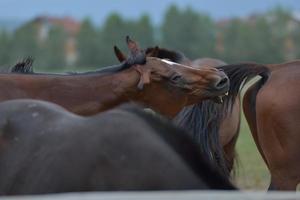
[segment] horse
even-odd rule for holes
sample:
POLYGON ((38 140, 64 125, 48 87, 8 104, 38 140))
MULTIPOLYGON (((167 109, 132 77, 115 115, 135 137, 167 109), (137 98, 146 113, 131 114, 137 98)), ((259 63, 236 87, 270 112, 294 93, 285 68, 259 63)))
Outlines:
MULTIPOLYGON (((210 100, 202 101, 200 103, 183 108, 181 112, 174 118, 174 122, 178 125, 188 130, 195 140, 202 144, 202 150, 213 162, 218 164, 219 167, 228 177, 233 168, 234 162, 236 156, 235 147, 239 133, 240 123, 240 90, 245 82, 257 75, 267 78, 270 71, 265 66, 252 63, 243 63, 231 65, 226 65, 226 63, 217 59, 207 58, 199 59, 192 61, 186 58, 184 54, 180 52, 158 47, 155 47, 151 47, 146 50, 146 55, 151 56, 156 56, 160 58, 167 58, 174 62, 187 64, 195 68, 201 68, 207 65, 223 70, 229 78, 231 83, 228 96, 225 96, 223 104, 216 104, 210 100)), ((120 53, 115 50, 116 55, 120 53)))
POLYGON ((127 60, 116 66, 104 68, 99 70, 82 73, 58 74, 33 73, 32 69, 19 65, 12 69, 13 73, 7 74, 0 74, 0 101, 21 98, 28 98, 45 100, 59 104, 66 108, 70 111, 82 115, 92 115, 108 109, 127 101, 134 101, 145 105, 164 115, 171 117, 176 115, 183 107, 208 98, 213 98, 224 95, 227 91, 229 87, 228 79, 224 72, 211 67, 199 70, 158 58, 150 57, 146 57, 144 52, 140 50, 136 42, 127 37, 126 41, 130 51, 130 55, 127 60), (154 97, 153 94, 159 94, 154 97))
POLYGON ((243 109, 253 137, 259 151, 271 174, 271 181, 269 186, 269 190, 296 190, 297 185, 300 181, 300 162, 299 158, 300 148, 300 120, 300 69, 300 60, 279 64, 271 64, 267 65, 271 72, 269 79, 262 79, 250 87, 244 95, 243 104, 243 109))
POLYGON ((235 190, 235 188, 226 177, 210 164, 201 153, 194 142, 180 129, 171 124, 168 120, 163 120, 134 106, 123 106, 106 111, 93 116, 80 116, 68 111, 59 105, 44 101, 28 99, 20 99, 0 102, 0 136, 1 140, 0 163, 0 195, 42 194, 68 192, 97 191, 142 190, 171 190, 208 189, 235 190))
MULTIPOLYGON (((233 102, 230 112, 226 112, 226 114, 220 115, 222 108, 222 106, 220 105, 212 104, 208 101, 207 101, 209 105, 203 107, 210 107, 213 105, 212 110, 215 115, 219 115, 215 117, 220 119, 216 121, 220 121, 219 127, 211 132, 219 131, 219 137, 220 143, 223 148, 225 159, 227 171, 230 173, 233 169, 235 159, 237 154, 235 148, 238 137, 239 137, 241 116, 240 93, 238 93, 236 98, 233 102), (213 107, 216 107, 215 110, 213 107)), ((195 68, 202 68, 200 67, 205 66, 220 67, 228 64, 223 61, 218 59, 212 58, 200 58, 192 61, 192 66, 195 68)), ((202 105, 206 104, 205 100, 202 105)), ((215 129, 212 126, 211 129, 215 129)))

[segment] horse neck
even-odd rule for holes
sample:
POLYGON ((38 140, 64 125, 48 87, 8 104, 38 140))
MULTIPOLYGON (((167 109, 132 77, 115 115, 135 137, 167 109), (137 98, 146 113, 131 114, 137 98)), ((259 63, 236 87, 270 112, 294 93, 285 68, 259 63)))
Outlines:
POLYGON ((135 70, 130 69, 120 72, 116 73, 107 75, 98 75, 86 76, 88 77, 83 76, 82 81, 88 91, 92 92, 94 97, 100 104, 100 111, 105 110, 135 98, 137 90, 137 85, 139 78, 138 74, 135 70))
POLYGON ((82 115, 92 115, 127 101, 132 98, 134 98, 136 85, 139 79, 139 74, 134 70, 128 69, 123 71, 110 74, 97 74, 99 73, 84 75, 68 75, 64 76, 48 75, 12 75, 1 77, 1 81, 4 83, 9 82, 13 82, 14 84, 0 86, 0 87, 12 87, 7 96, 0 96, 1 101, 18 98, 30 98, 44 100, 55 103, 64 107, 70 111, 82 115), (12 79, 11 76, 15 76, 12 79))

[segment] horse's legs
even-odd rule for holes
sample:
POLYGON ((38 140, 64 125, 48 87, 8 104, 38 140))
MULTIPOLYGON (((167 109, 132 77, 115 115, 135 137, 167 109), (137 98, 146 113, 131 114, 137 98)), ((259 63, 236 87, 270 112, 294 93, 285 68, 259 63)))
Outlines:
POLYGON ((238 129, 236 133, 229 143, 224 146, 223 145, 223 149, 225 154, 227 168, 229 171, 230 173, 232 170, 234 165, 234 161, 236 156, 236 152, 235 148, 236 144, 239 134, 239 130, 238 129))
POLYGON ((254 85, 250 87, 245 94, 243 100, 243 109, 245 117, 248 123, 249 127, 251 131, 252 136, 259 151, 265 163, 267 164, 267 160, 260 145, 258 138, 256 116, 256 107, 254 107, 252 100, 252 98, 257 98, 251 96, 256 94, 255 87, 255 85, 254 85))
POLYGON ((299 182, 300 181, 296 181, 298 180, 287 176, 283 177, 285 178, 281 177, 272 176, 271 179, 270 185, 269 186, 268 191, 281 190, 291 191, 295 191, 299 182))
POLYGON ((299 145, 300 141, 299 133, 300 127, 298 115, 300 113, 300 109, 297 105, 298 101, 293 101, 293 99, 285 98, 288 95, 277 95, 276 89, 264 88, 263 93, 258 96, 257 101, 257 135, 260 146, 263 150, 271 175, 271 180, 270 189, 287 190, 291 190, 295 191, 298 183, 300 182, 300 164, 299 155, 300 149, 299 145))
POLYGON ((241 112, 240 111, 240 99, 241 98, 237 97, 234 104, 232 108, 232 112, 228 113, 227 114, 224 118, 220 126, 220 132, 219 130, 220 138, 220 142, 223 148, 224 154, 226 161, 227 168, 230 172, 232 171, 236 155, 235 147, 239 135, 240 125, 241 112))

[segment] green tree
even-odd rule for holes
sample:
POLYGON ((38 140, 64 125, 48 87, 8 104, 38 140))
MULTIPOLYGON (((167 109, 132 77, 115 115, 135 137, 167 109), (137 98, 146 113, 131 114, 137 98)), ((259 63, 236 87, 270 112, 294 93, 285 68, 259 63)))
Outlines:
POLYGON ((11 44, 12 52, 12 60, 19 60, 29 56, 36 57, 39 53, 40 49, 38 43, 36 39, 37 37, 37 32, 36 27, 32 24, 28 24, 24 26, 15 31, 13 35, 11 44))
POLYGON ((272 30, 265 17, 261 16, 253 19, 244 20, 236 19, 234 20, 222 30, 223 35, 223 39, 224 51, 220 56, 224 60, 228 62, 236 62, 253 61, 263 63, 269 63, 281 60, 282 58, 279 47, 278 49, 273 41, 272 34, 272 30))
POLYGON ((106 20, 101 30, 99 49, 99 64, 100 62, 102 66, 105 66, 110 65, 118 63, 118 61, 115 56, 113 52, 113 45, 117 45, 120 48, 125 50, 126 49, 125 40, 125 36, 129 34, 128 29, 128 24, 117 14, 111 14, 106 20))
POLYGON ((79 58, 78 63, 79 66, 97 67, 98 64, 99 66, 99 53, 100 37, 100 33, 98 33, 96 29, 91 22, 90 19, 86 18, 83 22, 82 21, 81 28, 77 37, 77 45, 79 58))
POLYGON ((293 33, 292 37, 294 42, 295 48, 295 57, 298 59, 300 59, 300 28, 298 25, 293 32, 293 33))
MULTIPOLYGON (((137 41, 138 41, 141 47, 144 48, 155 45, 154 42, 154 28, 148 15, 143 15, 135 22, 134 23, 134 27, 132 27, 129 31, 131 36, 137 41)), ((130 26, 129 27, 130 29, 130 26)))
POLYGON ((65 67, 66 65, 65 59, 66 59, 65 55, 66 55, 65 47, 66 43, 66 35, 63 29, 55 26, 50 28, 46 41, 42 44, 42 48, 38 57, 36 60, 36 64, 40 67, 49 70, 61 69, 65 67))
POLYGON ((215 56, 215 48, 216 30, 213 22, 209 16, 202 14, 196 12, 190 8, 186 8, 185 10, 181 11, 173 4, 167 11, 161 28, 162 32, 162 44, 167 47, 184 52, 188 57, 193 58, 204 57, 208 56, 213 57, 215 56))
POLYGON ((271 33, 270 37, 272 37, 273 43, 276 44, 276 50, 280 51, 281 58, 276 60, 277 62, 281 62, 289 58, 288 39, 289 41, 292 37, 293 33, 289 26, 290 24, 289 22, 293 21, 291 11, 283 7, 279 6, 277 6, 265 14, 266 19, 267 18, 271 28, 271 33))
POLYGON ((8 66, 8 65, 10 62, 11 47, 10 45, 11 41, 11 37, 10 37, 9 33, 5 32, 6 31, 1 31, 0 34, 0 66, 8 66))

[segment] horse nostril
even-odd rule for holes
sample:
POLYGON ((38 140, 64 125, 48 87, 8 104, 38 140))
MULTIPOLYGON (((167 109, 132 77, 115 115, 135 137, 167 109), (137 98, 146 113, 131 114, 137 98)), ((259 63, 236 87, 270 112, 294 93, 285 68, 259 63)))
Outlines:
POLYGON ((228 85, 229 81, 230 80, 226 77, 222 77, 215 85, 216 88, 222 88, 227 85, 228 85))

